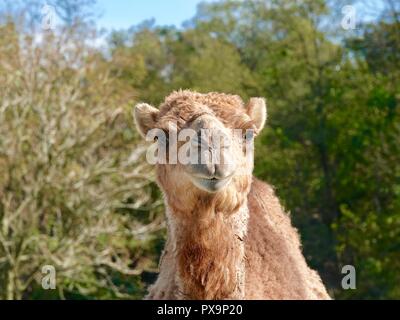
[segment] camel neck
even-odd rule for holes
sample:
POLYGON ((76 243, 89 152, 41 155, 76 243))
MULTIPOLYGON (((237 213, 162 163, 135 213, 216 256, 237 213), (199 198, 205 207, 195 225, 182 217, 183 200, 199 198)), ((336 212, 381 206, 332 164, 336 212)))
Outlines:
POLYGON ((169 238, 174 249, 177 272, 176 279, 181 298, 192 299, 238 299, 244 296, 244 239, 247 230, 248 212, 246 199, 233 210, 228 206, 229 210, 223 211, 224 207, 213 204, 206 206, 198 206, 189 212, 183 213, 169 205, 167 212, 169 228, 169 238))

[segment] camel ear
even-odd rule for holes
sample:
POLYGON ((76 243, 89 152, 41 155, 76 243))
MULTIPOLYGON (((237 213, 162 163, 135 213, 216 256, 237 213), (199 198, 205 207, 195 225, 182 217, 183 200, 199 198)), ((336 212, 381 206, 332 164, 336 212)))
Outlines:
POLYGON ((152 106, 148 104, 144 103, 140 103, 135 106, 134 111, 134 116, 136 124, 136 126, 140 134, 145 138, 148 131, 154 128, 155 128, 156 118, 159 112, 159 110, 152 106))
POLYGON ((265 124, 267 117, 267 110, 266 103, 264 98, 251 98, 247 106, 247 112, 250 117, 253 121, 256 126, 258 132, 260 132, 263 128, 265 124))

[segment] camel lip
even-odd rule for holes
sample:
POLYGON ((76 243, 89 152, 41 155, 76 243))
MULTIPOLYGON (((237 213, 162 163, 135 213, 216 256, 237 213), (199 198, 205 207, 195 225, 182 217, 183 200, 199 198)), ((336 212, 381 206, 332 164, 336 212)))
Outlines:
POLYGON ((213 181, 217 182, 218 181, 222 181, 230 179, 234 174, 234 172, 228 176, 221 178, 219 178, 213 175, 208 177, 202 175, 190 174, 189 175, 191 179, 196 179, 208 181, 213 181))
POLYGON ((215 177, 209 178, 204 178, 190 175, 190 178, 193 184, 198 188, 209 193, 215 193, 221 190, 228 185, 231 180, 232 176, 232 175, 222 179, 219 179, 215 177))

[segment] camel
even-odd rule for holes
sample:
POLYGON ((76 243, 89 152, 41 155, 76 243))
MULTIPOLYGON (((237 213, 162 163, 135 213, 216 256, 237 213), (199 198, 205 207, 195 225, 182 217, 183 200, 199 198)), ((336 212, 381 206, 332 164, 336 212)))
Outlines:
MULTIPOLYGON (((290 216, 284 210, 271 186, 253 177, 254 156, 244 155, 243 146, 238 140, 241 136, 231 135, 229 143, 224 146, 225 162, 215 163, 211 160, 200 164, 165 163, 155 165, 157 182, 164 196, 168 236, 160 261, 158 278, 150 288, 146 299, 158 299, 218 300, 227 299, 296 299, 330 299, 326 289, 316 271, 309 268, 302 253, 298 232, 291 224, 290 216)), ((174 128, 178 132, 187 127, 199 133, 201 129, 211 129, 225 133, 232 129, 245 129, 254 132, 253 140, 263 128, 267 117, 266 101, 262 98, 251 98, 246 105, 239 96, 213 92, 204 94, 182 89, 169 94, 158 108, 145 103, 138 103, 134 109, 134 117, 138 131, 144 138, 152 128, 167 132, 171 122, 175 123, 174 128)), ((214 146, 212 139, 206 139, 200 143, 206 144, 208 152, 212 153, 214 146)))

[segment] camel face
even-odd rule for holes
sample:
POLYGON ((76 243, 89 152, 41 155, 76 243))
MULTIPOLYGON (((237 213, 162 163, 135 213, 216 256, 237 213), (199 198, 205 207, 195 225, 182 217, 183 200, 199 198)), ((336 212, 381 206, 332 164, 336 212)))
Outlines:
POLYGON ((169 193, 192 195, 196 196, 232 191, 237 187, 243 186, 243 179, 247 180, 251 179, 253 167, 253 138, 263 127, 266 115, 266 109, 264 99, 253 98, 247 106, 238 96, 215 93, 201 94, 188 91, 173 92, 158 109, 146 104, 138 104, 135 109, 135 118, 138 130, 143 136, 148 138, 150 133, 155 130, 166 136, 160 138, 156 133, 146 140, 152 141, 157 135, 157 143, 166 148, 158 154, 166 155, 164 161, 156 162, 159 183, 163 190, 169 193))
POLYGON ((192 161, 187 164, 182 166, 183 171, 187 174, 194 186, 203 191, 212 193, 220 191, 228 185, 238 170, 237 170, 244 154, 240 145, 242 141, 234 136, 233 131, 223 125, 220 119, 212 114, 201 114, 195 116, 194 120, 188 124, 189 128, 194 133, 190 142, 193 153, 192 161))

